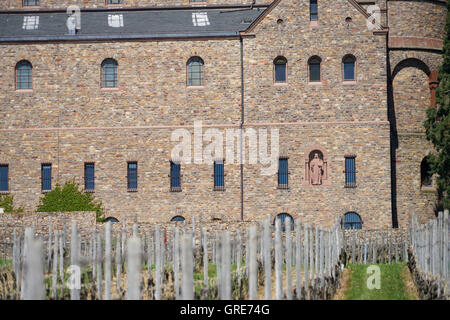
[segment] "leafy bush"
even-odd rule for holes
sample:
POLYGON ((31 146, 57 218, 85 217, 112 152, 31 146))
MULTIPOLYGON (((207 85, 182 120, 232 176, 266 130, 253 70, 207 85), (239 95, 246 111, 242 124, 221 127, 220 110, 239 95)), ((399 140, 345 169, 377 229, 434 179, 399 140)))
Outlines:
POLYGON ((5 213, 10 213, 23 212, 24 209, 22 207, 16 208, 14 208, 13 203, 13 196, 7 195, 0 195, 0 208, 3 208, 5 213))
POLYGON ((79 190, 79 185, 74 182, 66 182, 62 188, 58 183, 53 190, 48 192, 40 199, 40 203, 37 208, 37 212, 59 212, 82 211, 95 211, 98 223, 104 220, 104 211, 101 201, 95 201, 94 196, 90 193, 86 193, 79 190))

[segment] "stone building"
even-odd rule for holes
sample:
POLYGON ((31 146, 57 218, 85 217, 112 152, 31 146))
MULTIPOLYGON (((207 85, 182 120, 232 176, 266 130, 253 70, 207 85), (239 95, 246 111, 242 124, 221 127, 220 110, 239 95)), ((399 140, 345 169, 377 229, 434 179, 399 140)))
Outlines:
POLYGON ((228 220, 258 220, 268 215, 298 218, 302 221, 330 225, 336 216, 347 220, 348 224, 366 229, 407 226, 409 213, 416 212, 425 219, 432 216, 436 194, 434 178, 427 176, 425 157, 432 149, 424 134, 425 109, 433 105, 442 51, 446 10, 445 1, 378 0, 371 2, 348 0, 277 0, 267 3, 263 0, 66 0, 2 0, 0 4, 0 192, 14 195, 16 204, 34 211, 42 195, 58 183, 73 179, 103 202, 108 215, 121 219, 128 216, 147 221, 169 221, 175 217, 228 220), (224 141, 223 150, 205 163, 186 163, 172 153, 180 143, 171 138, 178 132, 187 132, 192 144, 192 156, 199 155, 195 145, 200 121, 206 145, 208 133, 220 133, 224 141), (276 143, 276 131, 280 137, 275 172, 261 174, 268 164, 250 157, 261 154, 261 141, 269 141, 268 152, 276 143), (235 146, 235 153, 227 153, 225 140, 235 146), (241 149, 237 142, 241 139, 245 141, 241 149), (259 144, 251 142, 256 134, 259 144))

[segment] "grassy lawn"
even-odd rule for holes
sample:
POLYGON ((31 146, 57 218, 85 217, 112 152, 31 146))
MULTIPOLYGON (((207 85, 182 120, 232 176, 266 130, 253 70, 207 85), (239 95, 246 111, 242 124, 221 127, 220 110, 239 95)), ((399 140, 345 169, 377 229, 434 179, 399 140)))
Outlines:
POLYGON ((378 264, 381 272, 380 277, 381 281, 380 285, 380 289, 374 289, 370 290, 367 285, 367 280, 372 274, 367 274, 367 269, 370 265, 349 265, 347 266, 350 270, 349 288, 346 292, 346 300, 410 300, 415 298, 409 287, 405 285, 405 274, 406 263, 398 263, 396 264, 378 264))

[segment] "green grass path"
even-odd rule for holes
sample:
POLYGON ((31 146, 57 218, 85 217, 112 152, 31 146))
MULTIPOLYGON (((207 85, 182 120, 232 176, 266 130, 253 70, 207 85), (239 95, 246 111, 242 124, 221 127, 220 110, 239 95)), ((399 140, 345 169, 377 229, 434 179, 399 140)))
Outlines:
POLYGON ((368 289, 367 282, 368 278, 372 276, 372 273, 367 273, 367 270, 370 265, 350 265, 346 266, 350 269, 349 289, 346 292, 346 300, 410 300, 415 298, 413 292, 405 285, 404 280, 405 276, 404 273, 409 271, 405 270, 406 263, 398 263, 396 264, 379 264, 376 266, 380 267, 380 289, 368 289))

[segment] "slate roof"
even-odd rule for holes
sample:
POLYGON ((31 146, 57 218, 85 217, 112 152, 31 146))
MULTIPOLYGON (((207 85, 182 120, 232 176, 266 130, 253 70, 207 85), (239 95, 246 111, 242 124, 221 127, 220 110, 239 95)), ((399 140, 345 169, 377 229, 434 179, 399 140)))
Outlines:
POLYGON ((261 15, 265 8, 258 8, 249 9, 220 9, 200 8, 185 10, 147 10, 125 11, 114 10, 81 12, 81 28, 76 35, 70 35, 66 23, 69 16, 66 12, 41 12, 7 13, 0 14, 0 42, 23 41, 83 40, 96 39, 129 39, 195 37, 228 36, 235 36, 249 27, 251 23, 261 15), (32 29, 37 19, 28 17, 39 17, 38 29, 32 29), (108 25, 108 20, 113 19, 115 27, 108 25), (116 27, 121 24, 119 19, 123 19, 123 27, 116 27), (28 29, 24 26, 28 20, 28 29), (120 14, 122 18, 117 18, 120 14))

